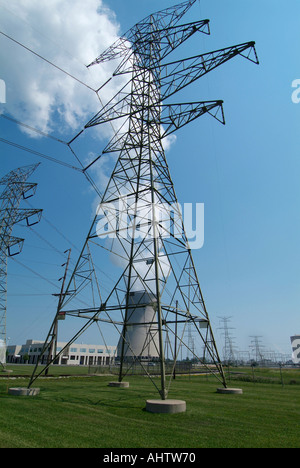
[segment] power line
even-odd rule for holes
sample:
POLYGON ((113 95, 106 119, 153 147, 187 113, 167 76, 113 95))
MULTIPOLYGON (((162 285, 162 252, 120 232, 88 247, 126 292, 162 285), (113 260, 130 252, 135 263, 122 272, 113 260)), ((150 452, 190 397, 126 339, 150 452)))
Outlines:
MULTIPOLYGON (((85 177, 92 186, 98 195, 101 197, 101 193, 99 192, 98 188, 93 180, 90 175, 88 175, 81 162, 76 154, 70 145, 84 130, 80 132, 68 143, 61 140, 26 124, 15 119, 11 118, 7 116, 2 116, 5 118, 24 127, 29 129, 63 144, 67 145, 79 163, 82 167, 82 169, 77 168, 69 164, 52 157, 5 139, 0 139, 1 142, 5 143, 43 158, 51 161, 65 166, 84 173, 85 177)), ((72 78, 92 91, 95 92, 102 106, 103 106, 102 100, 99 95, 99 89, 97 90, 91 87, 71 74, 23 44, 0 30, 0 34, 1 34, 18 45, 22 47, 42 60, 51 65, 63 73, 72 78)), ((111 122, 111 124, 113 131, 115 130, 111 122)))
POLYGON ((24 123, 6 115, 0 115, 0 117, 5 118, 10 121, 14 123, 18 124, 38 133, 45 137, 50 138, 54 140, 67 146, 82 168, 79 168, 53 157, 19 144, 3 138, 0 138, 1 142, 35 155, 42 158, 80 172, 84 174, 87 180, 94 189, 100 198, 101 194, 97 186, 92 178, 86 171, 89 168, 84 168, 84 167, 74 150, 71 148, 70 143, 80 135, 84 131, 82 131, 68 143, 55 137, 50 135, 24 123))
POLYGON ((18 294, 12 294, 8 293, 7 296, 10 297, 24 297, 41 296, 47 296, 49 297, 53 295, 49 293, 49 294, 44 293, 38 294, 34 293, 36 294, 22 294, 16 293, 18 294))
POLYGON ((3 138, 0 138, 0 142, 4 143, 11 146, 15 147, 21 150, 35 155, 44 159, 46 159, 53 162, 69 168, 77 171, 83 173, 83 170, 70 164, 40 152, 27 147, 3 138))
MULTIPOLYGON (((80 251, 76 245, 64 234, 51 222, 43 215, 42 215, 41 219, 44 221, 54 230, 73 248, 79 252, 81 252, 80 251)), ((39 233, 36 231, 31 227, 29 229, 44 242, 53 250, 60 255, 64 256, 64 254, 60 251, 44 237, 39 233)), ((109 278, 107 271, 102 270, 98 265, 94 265, 94 267, 98 269, 104 276, 104 278, 109 278)), ((27 205, 31 207, 30 201, 29 203, 27 199, 26 201, 27 205)), ((106 288, 102 285, 102 288, 106 290, 108 293, 108 289, 106 288)), ((70 260, 71 263, 74 263, 73 260, 70 260)), ((46 262, 41 262, 44 263, 46 262)))
POLYGON ((0 31, 0 35, 1 34, 7 38, 20 46, 31 53, 57 69, 73 79, 87 88, 94 92, 98 92, 96 90, 85 83, 76 77, 55 64, 36 52, 31 49, 20 42, 16 40, 2 31, 0 31))
POLYGON ((80 65, 85 67, 85 64, 83 63, 76 57, 63 47, 62 46, 60 42, 54 41, 54 38, 52 37, 47 36, 46 34, 35 27, 23 17, 18 15, 17 13, 9 9, 7 5, 1 5, 2 9, 3 8, 12 15, 20 21, 24 23, 29 27, 36 33, 37 33, 49 42, 50 42, 56 47, 54 48, 59 48, 63 51, 70 57, 80 63, 80 65))
POLYGON ((11 257, 12 260, 20 265, 25 268, 36 276, 50 284, 53 287, 57 289, 58 289, 58 285, 54 283, 47 278, 42 275, 34 270, 28 266, 24 264, 15 258, 13 257, 11 257))
POLYGON ((63 144, 68 145, 68 143, 53 136, 36 128, 22 122, 9 116, 4 114, 0 114, 0 117, 10 121, 26 128, 48 138, 52 139, 58 142, 63 144))

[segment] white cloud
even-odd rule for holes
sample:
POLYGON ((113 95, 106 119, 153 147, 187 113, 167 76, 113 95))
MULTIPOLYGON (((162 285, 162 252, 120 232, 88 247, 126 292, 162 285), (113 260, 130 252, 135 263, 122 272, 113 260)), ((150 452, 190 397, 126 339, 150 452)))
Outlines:
MULTIPOLYGON (((0 2, 0 30, 14 39, 96 90, 110 78, 117 65, 115 61, 107 62, 89 68, 85 67, 113 43, 119 37, 120 29, 114 13, 105 6, 101 0, 49 0, 42 2, 38 0, 11 0, 5 4, 0 2)), ((64 73, 9 39, 0 34, 0 59, 1 67, 0 78, 6 83, 6 101, 4 112, 23 122, 44 132, 49 133, 69 142, 102 107, 95 92, 89 89, 64 73)), ((92 167, 92 176, 102 192, 106 188, 115 158, 115 154, 103 158, 92 167)), ((97 142, 99 137, 110 140, 116 130, 122 126, 123 119, 89 129, 84 133, 97 142)), ((106 103, 115 96, 130 78, 127 74, 112 79, 99 94, 106 103)), ((95 154, 92 148, 88 148, 88 152, 83 158, 83 162, 87 164, 102 152, 100 147, 95 154)), ((176 139, 173 134, 163 140, 163 146, 167 152, 176 139)), ((29 133, 31 137, 39 139, 40 135, 22 127, 22 131, 29 133)), ((125 125, 122 131, 127 130, 125 125)))
MULTIPOLYGON (((103 4, 103 0, 49 0, 43 3, 39 0, 11 0, 0 4, 0 30, 6 34, 88 85, 93 89, 97 89, 110 78, 117 65, 115 61, 105 63, 88 68, 86 66, 115 41, 119 35, 120 29, 114 13, 103 4)), ((84 86, 6 37, 0 34, 0 58, 1 68, 0 77, 6 85, 6 101, 4 112, 23 122, 44 132, 51 133, 69 141, 99 110, 102 106, 95 92, 84 86)), ((122 88, 129 77, 124 75, 109 82, 99 94, 106 103, 122 88)), ((124 121, 120 121, 98 126, 93 134, 109 140, 116 129, 120 128, 124 121)), ((177 138, 173 135, 163 140, 166 152, 177 138)), ((28 133, 33 137, 40 136, 23 128, 28 133)))
MULTIPOLYGON (((117 39, 119 30, 114 13, 104 6, 102 0, 50 0, 42 2, 38 0, 10 0, 6 5, 0 4, 0 26, 2 31, 90 86, 97 89, 111 74, 116 64, 109 63, 87 69, 85 65, 89 63, 117 39)), ((7 90, 5 112, 26 123, 46 132, 68 131, 71 133, 81 128, 99 109, 99 101, 95 93, 7 38, 0 35, 0 55, 1 69, 0 78, 5 81, 7 90)), ((111 94, 117 90, 111 89, 111 94)))

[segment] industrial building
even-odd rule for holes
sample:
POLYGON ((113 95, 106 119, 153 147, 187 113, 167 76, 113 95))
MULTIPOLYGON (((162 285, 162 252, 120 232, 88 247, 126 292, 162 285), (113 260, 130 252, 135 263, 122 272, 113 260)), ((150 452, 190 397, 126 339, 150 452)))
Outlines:
MULTIPOLYGON (((64 350, 55 363, 61 365, 87 365, 108 366, 114 364, 117 346, 111 346, 77 343, 73 343, 64 350)), ((31 340, 27 340, 25 344, 21 345, 9 345, 7 348, 7 363, 19 363, 36 364, 44 344, 44 341, 31 340)), ((67 344, 66 342, 57 342, 57 352, 61 351, 67 344)), ((42 364, 47 362, 48 355, 45 353, 42 364)))

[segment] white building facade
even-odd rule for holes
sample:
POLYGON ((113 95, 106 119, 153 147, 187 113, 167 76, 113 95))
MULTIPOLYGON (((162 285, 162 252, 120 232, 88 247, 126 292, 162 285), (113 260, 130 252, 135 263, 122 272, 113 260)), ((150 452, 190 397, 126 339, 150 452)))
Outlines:
MULTIPOLYGON (((74 343, 66 348, 67 342, 57 342, 57 353, 64 349, 55 364, 64 365, 108 366, 113 365, 115 361, 117 347, 115 346, 95 345, 78 343, 74 343)), ((7 348, 7 363, 19 363, 36 364, 44 344, 44 341, 31 340, 27 340, 24 345, 9 345, 7 348)), ((48 356, 46 352, 41 363, 42 364, 46 364, 48 356)))

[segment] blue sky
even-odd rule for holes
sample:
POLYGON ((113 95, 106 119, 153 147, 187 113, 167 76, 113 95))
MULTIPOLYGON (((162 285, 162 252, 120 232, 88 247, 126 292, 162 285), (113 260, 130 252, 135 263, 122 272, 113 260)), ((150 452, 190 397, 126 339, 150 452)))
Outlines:
MULTIPOLYGON (((212 36, 197 35, 175 52, 174 60, 254 40, 260 62, 259 67, 239 57, 220 67, 174 97, 174 102, 224 99, 226 126, 204 116, 178 132, 176 141, 166 152, 179 203, 205 203, 205 242, 203 248, 193 252, 201 287, 220 348, 222 343, 218 317, 230 316, 236 344, 241 351, 249 350, 250 336, 259 335, 266 349, 290 354, 290 336, 300 332, 299 314, 300 296, 299 280, 300 196, 299 181, 300 167, 299 148, 300 126, 300 105, 292 102, 292 82, 300 77, 300 67, 297 53, 300 43, 300 6, 298 0, 254 0, 250 2, 238 0, 200 0, 186 16, 184 22, 209 18, 212 36)), ((29 338, 44 339, 55 312, 56 298, 51 295, 58 291, 64 257, 62 252, 71 246, 74 261, 87 233, 95 205, 95 196, 88 183, 80 173, 4 144, 0 142, 1 176, 18 166, 42 162, 30 180, 38 182, 38 193, 29 201, 33 206, 44 210, 44 220, 32 230, 17 225, 12 234, 26 238, 22 254, 8 263, 8 294, 7 335, 12 343, 20 343, 29 338)), ((0 79, 5 79, 7 87, 7 104, 1 104, 2 111, 22 121, 28 116, 31 125, 38 127, 42 121, 47 132, 67 141, 92 117, 99 106, 88 89, 83 96, 78 83, 71 98, 73 107, 70 111, 60 95, 59 108, 47 119, 44 114, 39 116, 40 102, 32 103, 24 93, 29 90, 26 80, 31 83, 38 77, 46 81, 50 72, 62 88, 72 82, 65 76, 4 37, 0 37, 1 59, 0 79), (64 126, 65 112, 76 113, 77 121, 64 126), (15 64, 17 54, 24 62, 24 70, 15 64), (85 111, 81 114, 74 106, 76 102, 85 111), (23 72, 25 82, 18 87, 23 72), (16 101, 20 88, 23 93, 16 101)), ((73 74, 100 85, 104 77, 99 69, 90 76, 83 75, 83 65, 103 50, 102 45, 93 57, 94 43, 86 59, 78 41, 72 49, 71 33, 65 38, 67 28, 58 29, 60 36, 50 35, 52 24, 42 30, 37 16, 25 16, 26 6, 21 2, 24 12, 11 9, 19 2, 13 1, 8 11, 5 2, 0 2, 0 30, 38 51, 42 55, 66 69, 68 64, 73 74), (63 62, 67 54, 72 60, 63 62)), ((150 13, 176 3, 169 0, 106 0, 105 4, 109 9, 109 21, 103 24, 102 34, 112 38, 118 32, 123 32, 150 13)), ((0 137, 73 164, 77 164, 64 146, 29 133, 2 118, 0 122, 0 137)), ((82 160, 87 160, 90 151, 101 153, 107 141, 107 134, 95 138, 84 138, 77 147, 82 160)), ((90 26, 77 18, 74 4, 74 34, 83 36, 82 28, 87 26, 90 36, 97 33, 94 13, 90 26)), ((47 82, 42 99, 50 96, 52 83, 47 82)), ((107 176, 111 167, 109 161, 101 169, 107 176)), ((91 334, 90 341, 98 339, 96 335, 91 334)))

